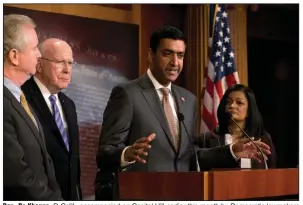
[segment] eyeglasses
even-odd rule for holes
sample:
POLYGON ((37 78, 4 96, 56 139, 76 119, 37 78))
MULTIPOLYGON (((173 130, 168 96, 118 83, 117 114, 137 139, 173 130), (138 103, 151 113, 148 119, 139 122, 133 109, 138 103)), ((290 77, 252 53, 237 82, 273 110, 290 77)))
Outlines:
POLYGON ((71 67, 77 63, 73 61, 67 61, 63 60, 57 61, 59 60, 52 60, 47 58, 41 57, 39 58, 45 60, 55 63, 56 67, 61 68, 62 68, 66 66, 66 64, 71 67))

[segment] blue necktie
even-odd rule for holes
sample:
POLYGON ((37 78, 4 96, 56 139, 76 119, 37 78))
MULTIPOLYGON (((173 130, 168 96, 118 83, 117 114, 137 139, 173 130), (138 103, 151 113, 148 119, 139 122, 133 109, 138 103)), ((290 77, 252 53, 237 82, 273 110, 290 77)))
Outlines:
POLYGON ((64 127, 64 125, 61 117, 60 114, 58 107, 56 104, 56 96, 52 95, 48 98, 50 99, 52 105, 53 115, 54 118, 60 132, 66 147, 69 152, 69 144, 66 131, 64 127))

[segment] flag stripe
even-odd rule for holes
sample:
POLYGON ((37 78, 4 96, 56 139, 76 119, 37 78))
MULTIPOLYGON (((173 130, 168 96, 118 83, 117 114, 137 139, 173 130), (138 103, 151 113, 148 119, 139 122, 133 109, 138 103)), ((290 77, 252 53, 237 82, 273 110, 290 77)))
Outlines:
POLYGON ((205 86, 203 91, 204 95, 202 113, 202 119, 201 126, 202 132, 212 130, 216 127, 217 123, 217 110, 221 99, 225 92, 227 88, 235 84, 239 83, 239 79, 238 74, 235 67, 234 58, 234 53, 231 44, 230 35, 230 31, 228 25, 227 17, 227 13, 225 10, 225 5, 220 4, 216 5, 210 5, 210 14, 214 14, 210 18, 214 24, 210 24, 210 28, 212 38, 209 39, 210 45, 209 60, 208 67, 204 71, 205 76, 204 83, 205 86))

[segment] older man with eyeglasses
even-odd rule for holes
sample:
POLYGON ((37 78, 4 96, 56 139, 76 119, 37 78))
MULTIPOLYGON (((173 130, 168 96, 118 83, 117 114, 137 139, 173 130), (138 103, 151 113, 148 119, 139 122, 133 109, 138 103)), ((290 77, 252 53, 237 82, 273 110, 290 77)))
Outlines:
POLYGON ((54 38, 43 41, 38 47, 41 54, 38 62, 36 74, 25 83, 22 87, 23 92, 24 92, 29 103, 33 108, 37 114, 42 125, 45 134, 46 146, 49 153, 53 160, 56 178, 61 188, 63 200, 81 200, 80 177, 79 141, 79 135, 76 108, 74 102, 63 93, 61 91, 69 86, 71 78, 72 67, 74 63, 72 48, 64 41, 54 38))

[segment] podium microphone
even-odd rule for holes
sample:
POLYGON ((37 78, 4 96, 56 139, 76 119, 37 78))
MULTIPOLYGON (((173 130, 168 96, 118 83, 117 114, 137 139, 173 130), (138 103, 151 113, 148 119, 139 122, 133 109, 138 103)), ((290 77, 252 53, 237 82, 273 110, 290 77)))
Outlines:
POLYGON ((197 172, 200 172, 200 167, 197 154, 195 147, 191 139, 186 127, 184 123, 184 114, 182 113, 178 113, 178 118, 180 122, 181 120, 181 124, 182 123, 187 135, 192 147, 193 148, 196 161, 197 172))
POLYGON ((241 131, 253 144, 258 150, 261 153, 264 164, 265 167, 264 167, 267 171, 268 167, 267 162, 266 162, 264 154, 260 147, 257 145, 255 143, 251 137, 235 122, 234 119, 232 119, 232 113, 228 112, 227 113, 228 119, 232 120, 232 122, 238 127, 241 131))

